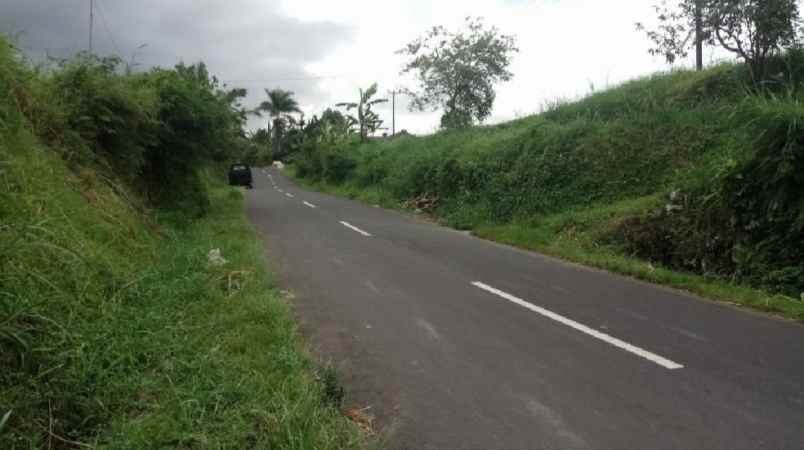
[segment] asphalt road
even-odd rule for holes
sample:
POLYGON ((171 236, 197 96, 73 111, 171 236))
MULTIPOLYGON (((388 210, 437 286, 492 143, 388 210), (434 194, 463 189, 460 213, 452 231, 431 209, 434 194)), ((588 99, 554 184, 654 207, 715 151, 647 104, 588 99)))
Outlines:
POLYGON ((249 217, 264 237, 269 259, 286 287, 295 292, 294 306, 316 353, 340 368, 347 391, 347 404, 364 407, 391 436, 389 447, 413 449, 725 449, 804 449, 804 326, 617 276, 481 240, 401 214, 300 188, 275 169, 254 169, 255 188, 247 193, 249 217))

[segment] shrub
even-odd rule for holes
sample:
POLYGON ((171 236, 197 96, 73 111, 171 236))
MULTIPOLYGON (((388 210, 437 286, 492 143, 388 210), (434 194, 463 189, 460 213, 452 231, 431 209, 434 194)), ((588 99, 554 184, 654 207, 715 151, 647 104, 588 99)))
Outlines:
POLYGON ((293 162, 296 168, 298 176, 308 178, 312 180, 320 180, 323 173, 323 168, 321 156, 316 144, 311 141, 306 141, 302 146, 302 150, 293 155, 293 162))
POLYGON ((155 114, 159 100, 153 91, 140 83, 134 77, 117 75, 116 71, 120 65, 120 59, 82 55, 73 60, 65 62, 49 76, 47 85, 48 97, 54 100, 64 119, 62 132, 66 142, 72 143, 72 148, 66 148, 65 156, 75 164, 98 163, 102 165, 109 164, 115 172, 132 184, 144 169, 147 146, 153 145, 157 126, 155 114))
POLYGON ((324 153, 322 160, 322 176, 325 181, 332 183, 341 183, 351 176, 352 172, 356 166, 356 162, 348 155, 335 149, 332 151, 324 153))
POLYGON ((247 156, 248 144, 242 130, 246 115, 236 102, 246 93, 242 89, 224 90, 202 63, 188 66, 181 64, 172 69, 157 69, 141 74, 122 73, 119 58, 101 58, 85 54, 37 72, 29 69, 3 39, 0 43, 0 87, 10 101, 2 101, 2 125, 30 126, 36 135, 62 156, 76 172, 89 166, 100 171, 105 179, 121 179, 141 193, 156 207, 187 209, 192 215, 202 215, 210 202, 198 173, 206 164, 221 163, 247 156))

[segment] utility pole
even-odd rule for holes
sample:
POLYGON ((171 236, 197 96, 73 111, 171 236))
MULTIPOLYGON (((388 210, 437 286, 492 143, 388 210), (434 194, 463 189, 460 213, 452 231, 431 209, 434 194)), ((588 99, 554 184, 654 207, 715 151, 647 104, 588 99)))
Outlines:
POLYGON ((94 0, 90 0, 89 33, 89 52, 92 53, 93 49, 93 38, 94 16, 94 0))
POLYGON ((395 102, 396 94, 400 93, 402 92, 397 90, 393 90, 389 92, 392 96, 392 136, 395 136, 395 102))
POLYGON ((395 136, 395 104, 396 90, 392 91, 392 136, 395 136))
POLYGON ((699 71, 703 70, 703 30, 702 5, 702 0, 696 0, 695 11, 695 23, 696 31, 695 29, 696 51, 696 69, 699 71))

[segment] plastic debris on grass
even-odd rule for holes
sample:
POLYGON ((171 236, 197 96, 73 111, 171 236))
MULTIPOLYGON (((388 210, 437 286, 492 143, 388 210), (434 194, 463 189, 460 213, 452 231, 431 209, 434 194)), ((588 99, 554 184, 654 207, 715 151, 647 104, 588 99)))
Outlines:
POLYGON ((218 247, 209 251, 207 257, 208 261, 208 265, 212 267, 219 267, 227 264, 229 262, 222 257, 221 251, 218 247))

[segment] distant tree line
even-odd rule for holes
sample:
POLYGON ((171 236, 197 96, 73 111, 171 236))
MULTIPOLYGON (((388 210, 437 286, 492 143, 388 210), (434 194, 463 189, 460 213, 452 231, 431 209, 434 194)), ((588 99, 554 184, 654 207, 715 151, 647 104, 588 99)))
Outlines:
POLYGON ((359 89, 358 102, 341 102, 326 110, 319 116, 314 115, 310 120, 306 120, 294 97, 294 93, 280 88, 265 90, 267 99, 249 113, 260 116, 267 113, 270 119, 264 128, 259 129, 251 135, 251 140, 258 145, 272 148, 272 157, 279 160, 291 158, 293 154, 299 151, 306 142, 315 143, 332 143, 356 137, 363 143, 382 127, 383 121, 373 109, 376 105, 387 102, 386 98, 375 98, 379 86, 375 83, 365 89, 359 89), (343 112, 333 108, 343 108, 343 112))
MULTIPOLYGON (((403 90, 411 97, 411 110, 442 109, 441 128, 446 129, 460 129, 482 122, 490 116, 496 96, 493 88, 496 83, 510 80, 513 75, 508 69, 514 53, 519 52, 513 36, 502 34, 497 28, 485 26, 481 19, 467 18, 464 30, 450 31, 443 27, 435 27, 397 52, 409 58, 401 73, 414 75, 418 88, 403 90)), ((268 99, 252 112, 257 115, 268 114, 271 121, 251 136, 252 141, 264 149, 270 142, 274 159, 290 159, 305 147, 324 142, 330 145, 353 138, 363 142, 382 129, 383 121, 373 107, 389 101, 385 98, 377 98, 379 86, 375 83, 365 89, 359 89, 357 101, 341 102, 333 106, 344 110, 328 109, 319 117, 306 121, 291 92, 278 88, 265 91, 268 99)))

